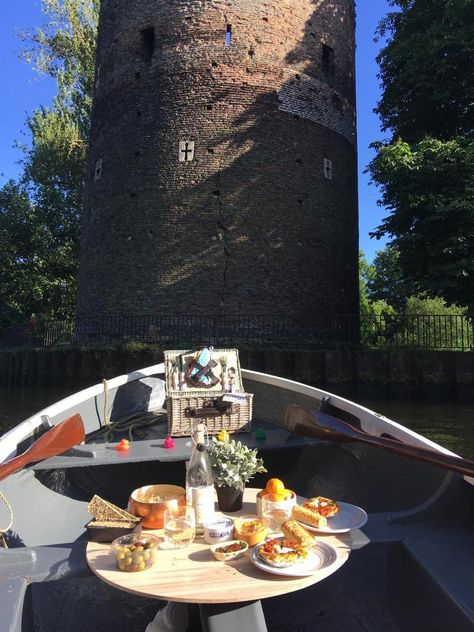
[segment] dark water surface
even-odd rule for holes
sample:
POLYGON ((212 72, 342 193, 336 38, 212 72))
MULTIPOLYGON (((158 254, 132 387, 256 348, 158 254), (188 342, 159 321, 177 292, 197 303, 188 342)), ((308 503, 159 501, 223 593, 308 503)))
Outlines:
MULTIPOLYGON (((446 398, 435 402, 429 399, 398 397, 397 398, 365 397, 354 398, 357 402, 406 426, 466 458, 474 459, 474 403, 450 401, 446 398)), ((0 387, 0 433, 5 432, 30 415, 80 389, 77 385, 69 388, 54 388, 0 387)))

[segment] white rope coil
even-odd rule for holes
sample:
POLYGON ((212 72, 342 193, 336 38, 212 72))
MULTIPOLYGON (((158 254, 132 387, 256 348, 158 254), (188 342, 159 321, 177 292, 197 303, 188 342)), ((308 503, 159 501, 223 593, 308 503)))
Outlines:
POLYGON ((13 524, 13 510, 10 504, 2 492, 0 490, 0 497, 3 501, 8 510, 9 516, 9 522, 7 528, 0 528, 0 544, 2 544, 4 548, 8 548, 8 546, 5 539, 4 534, 10 530, 13 524))

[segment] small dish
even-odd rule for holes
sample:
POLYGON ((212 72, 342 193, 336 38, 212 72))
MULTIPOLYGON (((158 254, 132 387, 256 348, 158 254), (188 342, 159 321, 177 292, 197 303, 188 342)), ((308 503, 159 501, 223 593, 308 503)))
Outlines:
POLYGON ((116 539, 111 543, 111 548, 115 558, 118 570, 129 572, 138 572, 152 567, 156 560, 157 556, 157 549, 161 539, 152 534, 136 533, 131 534, 123 536, 116 539))
POLYGON ((268 532, 268 528, 263 519, 258 517, 255 515, 246 515, 248 516, 237 517, 234 521, 235 537, 244 541, 250 546, 253 546, 262 542, 266 539, 268 532))
POLYGON ((226 542, 216 544, 211 546, 211 550, 216 560, 221 561, 228 561, 236 559, 245 553, 248 549, 249 545, 245 541, 241 540, 231 540, 226 542))

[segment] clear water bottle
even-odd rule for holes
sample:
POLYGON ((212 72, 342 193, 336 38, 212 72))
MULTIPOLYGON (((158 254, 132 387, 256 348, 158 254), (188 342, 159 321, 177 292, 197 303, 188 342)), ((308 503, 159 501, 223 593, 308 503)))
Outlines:
POLYGON ((194 445, 186 474, 186 494, 187 504, 192 506, 195 510, 196 528, 197 533, 201 534, 203 531, 203 524, 213 518, 214 514, 214 480, 205 442, 203 426, 199 426, 193 433, 193 441, 194 445))

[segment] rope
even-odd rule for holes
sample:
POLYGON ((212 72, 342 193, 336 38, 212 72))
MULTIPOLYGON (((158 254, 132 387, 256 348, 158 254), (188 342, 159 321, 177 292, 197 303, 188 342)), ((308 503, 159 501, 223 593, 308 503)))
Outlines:
POLYGON ((104 404, 103 421, 105 426, 110 426, 110 421, 108 415, 107 409, 108 405, 108 384, 106 379, 103 379, 102 381, 104 388, 104 404))
POLYGON ((13 524, 13 510, 10 504, 2 492, 0 490, 0 497, 3 501, 6 506, 9 513, 9 521, 8 526, 4 529, 0 527, 0 543, 4 548, 8 548, 8 546, 4 534, 10 530, 13 524))

